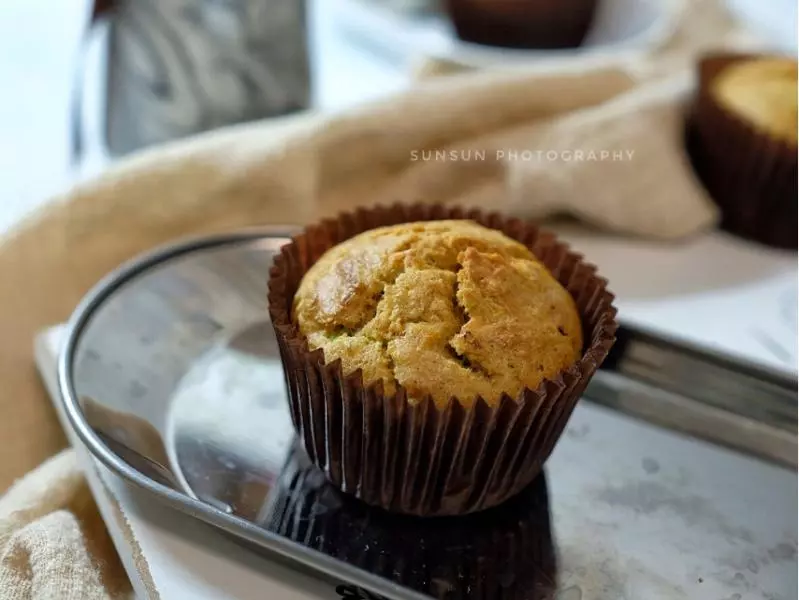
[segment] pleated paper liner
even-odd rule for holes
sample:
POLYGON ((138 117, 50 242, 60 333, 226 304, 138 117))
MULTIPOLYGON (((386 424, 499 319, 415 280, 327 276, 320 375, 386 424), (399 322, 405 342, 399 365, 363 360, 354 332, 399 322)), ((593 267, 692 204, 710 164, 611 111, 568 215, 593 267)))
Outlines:
POLYGON ((711 91, 714 79, 730 66, 740 61, 759 57, 745 54, 717 54, 702 59, 699 64, 699 88, 689 116, 687 132, 687 146, 696 172, 711 196, 722 211, 722 228, 742 237, 780 248, 793 249, 797 248, 797 146, 761 131, 740 118, 716 100, 711 91))
POLYGON ((511 500, 499 507, 464 517, 423 518, 392 514, 351 499, 334 488, 320 471, 310 463, 302 448, 296 448, 288 460, 270 498, 270 510, 264 517, 264 527, 290 539, 424 594, 447 600, 550 600, 556 592, 557 567, 551 524, 547 482, 544 473, 511 500))
POLYGON ((294 426, 309 456, 335 486, 369 504, 395 512, 427 516, 464 514, 495 506, 521 491, 537 476, 561 434, 580 395, 614 343, 617 326, 611 294, 593 266, 535 225, 503 216, 440 206, 394 206, 351 212, 309 227, 276 255, 269 282, 269 309, 281 354, 294 426), (394 394, 384 395, 382 381, 363 383, 361 370, 345 375, 339 360, 326 365, 322 350, 310 351, 305 339, 291 320, 291 304, 304 273, 331 247, 368 229, 408 222, 467 218, 498 230, 528 246, 572 295, 582 318, 585 346, 581 358, 552 380, 545 380, 534 390, 525 388, 515 399, 506 395, 491 404, 481 398, 465 403, 453 397, 444 409, 437 408, 431 397, 410 404, 401 385, 394 394))

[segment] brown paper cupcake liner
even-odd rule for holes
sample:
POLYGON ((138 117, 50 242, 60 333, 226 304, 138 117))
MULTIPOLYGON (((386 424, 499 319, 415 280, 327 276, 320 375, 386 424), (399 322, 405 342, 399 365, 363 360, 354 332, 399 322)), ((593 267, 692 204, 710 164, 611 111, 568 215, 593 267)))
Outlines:
POLYGON ((455 519, 445 517, 433 519, 391 514, 350 499, 336 490, 319 470, 309 462, 302 449, 297 448, 289 458, 270 498, 270 510, 262 523, 266 528, 292 540, 399 584, 435 598, 481 600, 548 600, 555 595, 557 584, 557 563, 554 548, 546 477, 543 473, 513 499, 495 509, 455 519))
POLYGON ((795 249, 797 244, 797 147, 757 129, 721 105, 712 94, 712 82, 726 67, 755 56, 742 54, 721 54, 705 57, 699 64, 699 89, 688 120, 687 145, 696 173, 722 212, 722 228, 742 237, 780 248, 795 249))
POLYGON ((532 224, 491 214, 437 206, 394 206, 355 211, 310 227, 281 249, 270 272, 269 309, 281 354, 294 426, 309 456, 335 486, 369 504, 395 512, 426 516, 464 514, 495 506, 524 489, 540 471, 563 430, 581 393, 615 341, 615 309, 604 279, 597 276, 595 267, 582 261, 582 257, 532 224), (291 320, 292 301, 304 274, 329 248, 365 230, 402 223, 445 219, 469 219, 500 231, 528 246, 572 295, 583 320, 585 346, 582 357, 554 379, 544 381, 534 390, 525 388, 515 399, 506 395, 492 404, 479 397, 471 405, 452 398, 443 410, 429 397, 411 404, 402 385, 391 395, 384 395, 382 381, 364 385, 361 370, 344 375, 340 360, 325 364, 322 350, 310 351, 306 341, 291 320))
POLYGON ((501 3, 494 0, 447 0, 446 6, 458 37, 469 42, 491 46, 516 48, 541 49, 575 48, 582 44, 594 19, 598 2, 594 0, 521 0, 501 3))

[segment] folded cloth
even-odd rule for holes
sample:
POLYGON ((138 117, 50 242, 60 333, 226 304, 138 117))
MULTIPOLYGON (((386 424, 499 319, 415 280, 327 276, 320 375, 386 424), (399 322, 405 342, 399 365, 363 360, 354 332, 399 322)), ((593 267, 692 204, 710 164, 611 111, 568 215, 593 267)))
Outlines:
POLYGON ((127 598, 131 596, 130 585, 120 565, 73 451, 64 451, 46 462, 14 485, 0 500, 0 589, 5 600, 25 600, 43 598, 57 600, 99 600, 127 598))
POLYGON ((693 175, 688 159, 682 150, 684 121, 682 101, 690 88, 690 79, 686 74, 638 87, 599 106, 577 111, 549 123, 530 136, 528 143, 534 140, 537 147, 546 149, 544 160, 512 162, 509 175, 510 191, 509 198, 514 204, 510 211, 523 217, 541 219, 562 213, 570 214, 594 225, 614 231, 658 238, 678 238, 704 230, 717 223, 718 211, 693 175), (547 156, 553 156, 564 163, 553 169, 547 156))
MULTIPOLYGON (((686 73, 665 79, 634 86, 620 80, 612 90, 620 92, 601 102, 545 119, 533 119, 469 138, 433 151, 411 151, 412 159, 420 162, 405 169, 378 198, 386 201, 434 198, 470 206, 489 207, 524 218, 542 219, 566 214, 615 232, 665 239, 679 238, 705 230, 717 223, 718 211, 694 176, 683 149, 683 102, 691 87, 691 77, 686 73)), ((616 73, 603 71, 603 82, 608 83, 616 73)))
MULTIPOLYGON (((36 331, 66 319, 83 294, 104 275, 132 256, 173 239, 271 223, 303 223, 346 209, 377 202, 434 201, 492 208, 531 218, 566 213, 617 232, 674 240, 710 227, 717 216, 684 164, 679 137, 682 101, 691 84, 685 75, 693 60, 698 40, 723 42, 730 26, 714 0, 696 1, 674 39, 688 39, 682 52, 674 45, 652 56, 541 66, 498 72, 483 72, 425 79, 407 93, 339 116, 308 114, 234 128, 144 152, 119 164, 98 179, 81 184, 0 240, 0 382, 0 436, 5 446, 0 466, 0 490, 66 445, 32 364, 31 342, 36 331), (464 161, 457 152, 468 150, 485 153, 464 161), (610 160, 587 160, 591 153, 609 152, 610 160), (524 152, 535 152, 535 160, 520 159, 524 152), (701 38, 702 27, 714 38, 701 38)), ((115 598, 130 591, 70 453, 48 462, 12 487, 0 503, 0 598, 115 598)))

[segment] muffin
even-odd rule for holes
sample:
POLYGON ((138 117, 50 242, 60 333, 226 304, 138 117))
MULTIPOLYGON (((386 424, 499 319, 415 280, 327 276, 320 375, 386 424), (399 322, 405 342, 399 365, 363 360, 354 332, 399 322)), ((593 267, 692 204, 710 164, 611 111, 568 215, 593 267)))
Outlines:
POLYGON ((552 49, 577 47, 581 45, 592 23, 598 0, 447 0, 448 11, 457 35, 465 41, 492 46, 529 49, 552 49))
POLYGON ((731 232, 756 241, 782 248, 797 248, 797 62, 793 59, 780 57, 741 55, 719 55, 706 58, 700 64, 699 92, 689 121, 688 146, 696 172, 722 211, 722 226, 731 232))
POLYGON ((535 388, 546 378, 552 378, 578 360, 583 345, 580 319, 573 299, 526 246, 497 231, 463 219, 398 224, 367 231, 331 248, 304 276, 294 299, 293 319, 312 350, 322 349, 326 362, 340 360, 345 376, 361 369, 365 383, 382 380, 384 393, 392 394, 400 384, 413 404, 430 395, 438 408, 444 408, 451 397, 456 396, 468 407, 480 396, 492 407, 505 394, 515 398, 524 387, 535 388))
POLYGON ((269 305, 285 371, 293 423, 310 458, 340 490, 388 510, 418 515, 462 514, 495 506, 526 487, 541 470, 585 385, 612 346, 616 327, 612 296, 593 267, 532 225, 492 215, 423 206, 397 206, 356 212, 310 227, 281 250, 270 274, 269 305))
POLYGON ((757 131, 786 143, 797 144, 797 64, 795 60, 783 58, 758 58, 738 62, 721 71, 711 82, 711 96, 726 110, 735 114, 757 131))

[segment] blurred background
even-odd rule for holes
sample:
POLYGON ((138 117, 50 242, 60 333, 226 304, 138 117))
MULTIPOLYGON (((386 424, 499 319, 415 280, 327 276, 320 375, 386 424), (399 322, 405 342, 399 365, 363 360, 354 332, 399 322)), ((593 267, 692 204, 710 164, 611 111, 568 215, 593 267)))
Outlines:
MULTIPOLYGON (((413 70, 424 56, 476 67, 504 66, 581 52, 601 53, 660 43, 669 36, 674 23, 673 13, 684 3, 673 0, 609 0, 600 4, 586 33, 578 22, 571 33, 581 39, 549 39, 536 32, 538 48, 501 48, 495 44, 514 45, 515 39, 489 39, 492 28, 474 26, 508 11, 513 2, 408 0, 187 0, 94 2, 90 0, 6 0, 0 10, 0 79, 4 92, 0 99, 0 232, 76 178, 101 171, 112 154, 123 154, 149 144, 238 121, 269 117, 310 107, 338 111, 408 86, 413 70), (158 89, 151 89, 157 101, 142 99, 142 90, 164 76, 174 85, 201 86, 208 97, 203 118, 198 118, 196 102, 182 99, 158 102, 158 89), (190 65, 180 63, 181 46, 200 58, 190 65), (233 82, 230 66, 237 61, 244 76, 233 82), (185 79, 194 68, 194 84, 185 79), (279 98, 267 90, 282 89, 279 98)), ((790 0, 724 0, 733 14, 783 51, 796 51, 796 3, 790 0)), ((574 14, 584 2, 571 2, 574 14)))
MULTIPOLYGON (((94 174, 106 165, 109 155, 103 129, 106 123, 109 32, 108 19, 101 18, 91 26, 94 0, 9 0, 0 7, 0 79, 3 91, 0 110, 0 232, 78 177, 94 174), (84 151, 75 166, 73 159, 75 109, 80 111, 80 134, 84 151)), ((115 72, 124 73, 141 68, 138 77, 151 75, 152 62, 146 52, 151 41, 137 37, 141 19, 159 20, 159 7, 168 14, 199 8, 211 22, 204 25, 193 22, 208 37, 199 43, 208 51, 213 51, 216 36, 224 40, 236 36, 243 23, 235 20, 238 9, 263 10, 262 20, 283 23, 280 39, 307 48, 309 73, 305 74, 302 53, 277 72, 287 73, 286 78, 307 78, 311 93, 295 106, 285 106, 279 101, 257 113, 229 111, 213 125, 249 118, 267 117, 307 105, 325 109, 340 109, 400 89, 406 84, 404 64, 349 43, 338 27, 333 2, 291 0, 230 2, 224 1, 169 1, 158 4, 145 1, 119 11, 127 16, 118 28, 120 61, 115 72)), ((247 54, 235 43, 239 58, 276 57, 268 48, 247 54)), ((119 88, 138 85, 135 75, 130 77, 119 88)), ((162 133, 166 139, 174 134, 174 128, 164 125, 162 133)), ((230 86, 223 73, 213 86, 230 86)), ((118 110, 130 110, 119 99, 118 110)), ((123 147, 134 142, 119 142, 123 147)), ((160 118, 149 113, 155 122, 160 118)), ((138 120, 146 121, 145 113, 138 120)))

